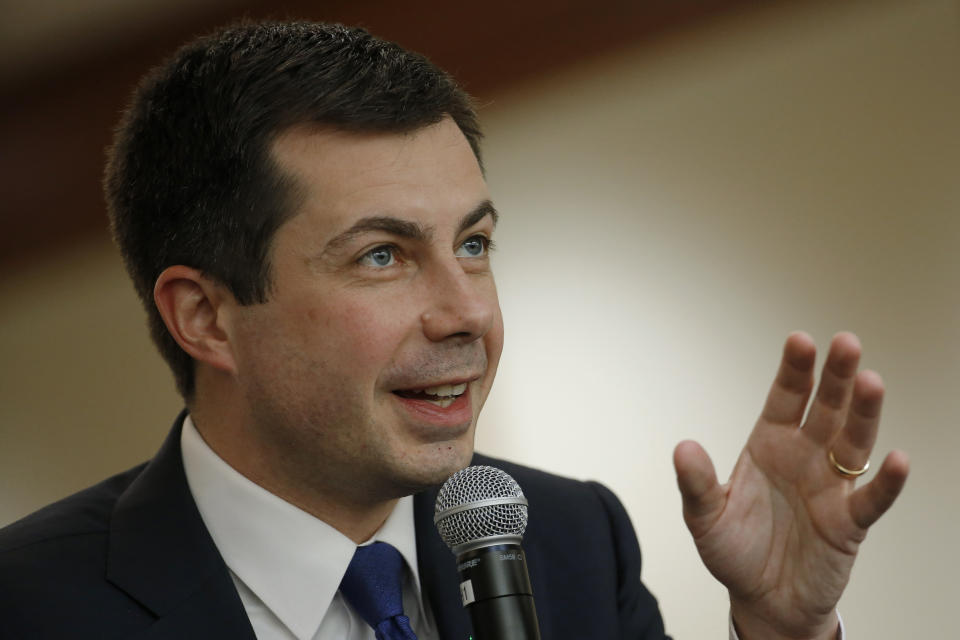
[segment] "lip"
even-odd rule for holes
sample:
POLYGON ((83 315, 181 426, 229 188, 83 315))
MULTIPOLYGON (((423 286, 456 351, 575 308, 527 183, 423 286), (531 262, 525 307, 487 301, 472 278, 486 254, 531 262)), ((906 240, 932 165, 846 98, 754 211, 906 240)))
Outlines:
POLYGON ((393 392, 420 390, 446 385, 454 386, 460 384, 467 384, 469 389, 469 385, 482 377, 482 374, 475 374, 456 378, 445 379, 431 382, 426 382, 419 380, 393 389, 393 392))
MULTIPOLYGON (((455 427, 469 427, 473 419, 473 409, 471 399, 471 389, 468 385, 466 390, 447 407, 440 407, 426 400, 415 398, 406 398, 397 394, 391 394, 399 405, 416 423, 448 429, 455 427)), ((459 384, 459 382, 445 382, 440 384, 459 384)))

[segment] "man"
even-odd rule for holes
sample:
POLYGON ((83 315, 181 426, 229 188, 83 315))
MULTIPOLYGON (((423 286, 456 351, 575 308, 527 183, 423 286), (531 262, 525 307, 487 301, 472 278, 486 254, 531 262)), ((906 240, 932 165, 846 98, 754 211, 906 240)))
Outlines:
MULTIPOLYGON (((2 637, 211 638, 369 638, 373 637, 464 638, 472 631, 458 595, 455 562, 431 528, 431 500, 437 484, 472 461, 475 422, 494 379, 504 330, 488 256, 498 215, 481 173, 478 126, 469 100, 448 76, 417 56, 354 29, 318 24, 266 24, 231 27, 189 44, 145 79, 119 129, 107 171, 106 188, 114 233, 148 314, 154 339, 171 368, 187 408, 154 460, 40 511, 0 533, 0 629, 2 637), (395 564, 403 612, 376 620, 352 587, 363 556, 384 550, 395 564)), ((789 337, 772 390, 728 485, 719 485, 706 454, 696 443, 681 443, 674 454, 686 519, 707 568, 730 590, 732 623, 741 638, 838 638, 837 604, 866 530, 891 505, 906 480, 906 457, 891 453, 872 482, 855 490, 852 481, 865 467, 876 435, 883 389, 877 374, 857 371, 860 349, 854 335, 835 337, 809 415, 802 421, 813 384, 814 347, 807 335, 789 337)), ((639 580, 640 552, 623 508, 608 490, 495 461, 518 479, 534 507, 525 541, 543 638, 665 638, 656 603, 639 580)))

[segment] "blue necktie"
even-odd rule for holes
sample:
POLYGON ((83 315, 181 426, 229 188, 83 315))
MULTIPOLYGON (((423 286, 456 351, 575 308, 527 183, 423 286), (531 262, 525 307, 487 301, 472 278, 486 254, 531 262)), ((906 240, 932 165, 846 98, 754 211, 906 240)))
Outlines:
POLYGON ((403 558, 397 549, 386 543, 376 542, 369 545, 358 547, 340 584, 340 591, 351 606, 375 630, 376 640, 417 640, 407 616, 403 615, 402 594, 403 558))

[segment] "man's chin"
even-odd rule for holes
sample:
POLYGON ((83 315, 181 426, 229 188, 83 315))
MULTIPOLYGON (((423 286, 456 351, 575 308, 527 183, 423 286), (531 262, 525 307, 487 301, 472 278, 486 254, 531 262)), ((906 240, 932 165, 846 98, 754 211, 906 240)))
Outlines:
POLYGON ((473 455, 472 442, 471 446, 455 445, 450 445, 448 449, 438 452, 422 460, 422 463, 413 468, 405 469, 403 483, 404 496, 416 493, 441 485, 453 474, 469 465, 473 455))

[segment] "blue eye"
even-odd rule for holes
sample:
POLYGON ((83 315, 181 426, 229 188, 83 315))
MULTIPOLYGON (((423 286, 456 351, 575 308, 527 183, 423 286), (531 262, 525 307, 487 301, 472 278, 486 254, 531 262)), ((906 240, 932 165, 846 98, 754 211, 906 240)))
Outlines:
POLYGON ((488 247, 489 241, 486 237, 478 235, 469 238, 459 247, 456 253, 457 257, 482 257, 486 252, 488 247))
POLYGON ((387 245, 382 245, 370 250, 360 258, 359 263, 366 266, 379 267, 385 267, 392 266, 395 262, 394 248, 387 245))

